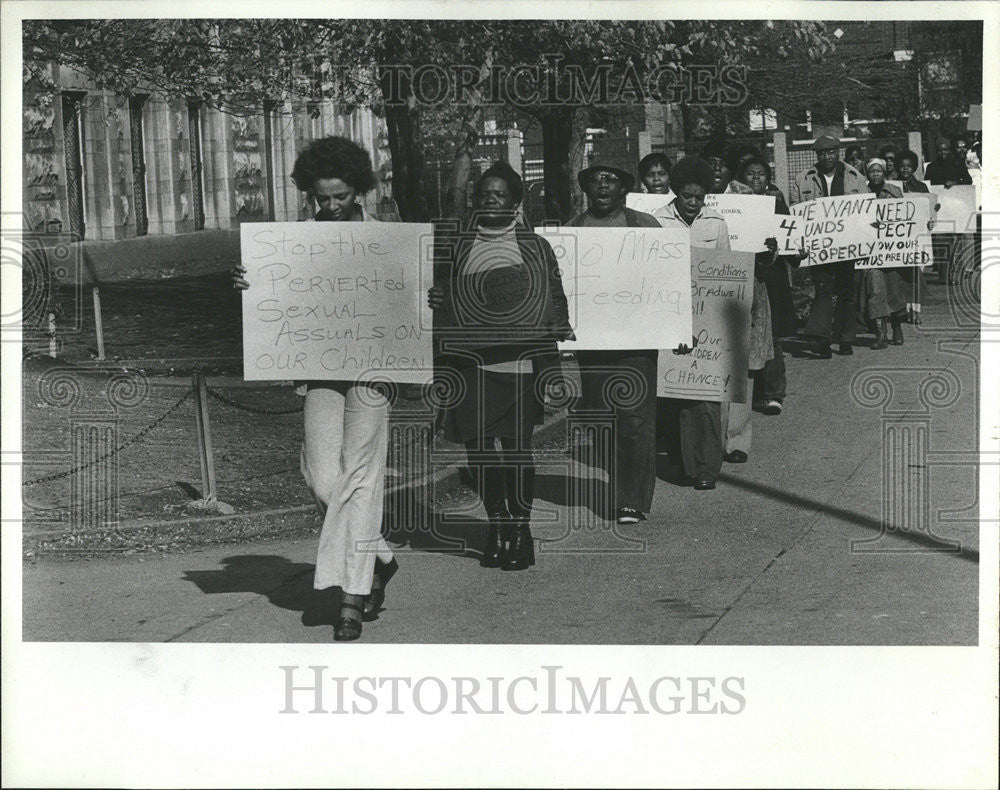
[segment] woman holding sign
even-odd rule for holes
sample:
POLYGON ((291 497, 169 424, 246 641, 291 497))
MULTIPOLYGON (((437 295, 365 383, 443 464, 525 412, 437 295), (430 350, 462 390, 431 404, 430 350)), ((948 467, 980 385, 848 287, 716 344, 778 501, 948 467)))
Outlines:
MULTIPOLYGON (((893 332, 892 344, 899 345, 903 343, 901 320, 906 311, 907 289, 906 284, 895 268, 885 269, 867 269, 857 275, 859 314, 875 324, 875 340, 871 348, 875 350, 885 349, 889 344, 887 322, 891 321, 893 332)), ((902 193, 896 186, 886 183, 885 178, 887 167, 885 160, 876 157, 869 160, 866 167, 870 191, 881 199, 902 198, 902 193)))
MULTIPOLYGON (((323 518, 313 585, 318 590, 338 586, 343 592, 334 634, 335 641, 351 641, 360 638, 363 619, 373 616, 384 603, 385 587, 399 567, 382 535, 384 473, 388 441, 389 398, 376 383, 325 380, 304 382, 298 391, 304 395, 304 434, 301 455, 301 471, 323 518)), ((373 222, 357 199, 376 186, 369 153, 351 140, 337 136, 314 140, 296 159, 291 178, 316 206, 315 221, 373 222)), ((234 270, 233 284, 244 291, 249 286, 242 266, 234 270)))
MULTIPOLYGON (((790 267, 797 268, 808 254, 804 249, 795 255, 777 255, 776 238, 765 241, 768 250, 757 255, 755 261, 755 276, 763 282, 770 314, 772 345, 772 358, 760 353, 761 348, 751 346, 751 376, 754 380, 754 402, 757 409, 768 415, 779 415, 782 410, 787 388, 786 368, 783 357, 783 338, 795 336, 797 331, 796 315, 791 284, 790 267), (754 356, 764 364, 758 370, 753 363, 754 356)), ((741 180, 750 187, 753 194, 775 196, 775 214, 787 216, 790 212, 783 193, 773 184, 769 165, 762 157, 755 155, 745 162, 741 180)), ((759 301, 755 285, 754 305, 758 306, 759 301)))
POLYGON ((534 547, 530 527, 535 471, 532 455, 532 430, 542 422, 544 387, 558 371, 557 341, 574 338, 555 256, 548 242, 518 224, 515 217, 523 195, 522 179, 508 164, 498 161, 475 184, 473 232, 456 236, 445 233, 435 241, 451 265, 428 294, 428 305, 440 314, 434 328, 443 350, 438 377, 452 397, 443 406, 446 438, 465 445, 471 467, 479 469, 479 492, 490 523, 480 565, 520 571, 534 564, 534 547))
MULTIPOLYGON (((729 250, 730 244, 727 224, 720 215, 704 206, 706 194, 712 191, 717 182, 717 174, 709 162, 699 157, 689 156, 677 161, 672 170, 672 180, 676 196, 667 206, 653 213, 662 227, 689 230, 692 247, 729 250)), ((698 490, 713 490, 722 465, 724 451, 720 407, 719 402, 677 399, 675 404, 678 410, 682 460, 685 474, 682 483, 692 485, 698 490)))
MULTIPOLYGON (((922 295, 925 289, 924 274, 921 266, 901 268, 900 273, 906 283, 910 301, 907 305, 907 310, 910 323, 920 325, 920 318, 922 295)), ((902 183, 902 194, 913 193, 929 194, 928 185, 916 179, 915 175, 919 166, 919 156, 909 149, 905 149, 899 153, 897 160, 897 170, 902 183)), ((932 227, 929 223, 928 230, 932 227)))

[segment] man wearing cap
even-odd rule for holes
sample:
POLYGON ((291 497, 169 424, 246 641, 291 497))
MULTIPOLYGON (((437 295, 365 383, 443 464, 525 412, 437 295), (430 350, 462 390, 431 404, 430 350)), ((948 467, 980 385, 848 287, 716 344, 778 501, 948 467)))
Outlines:
MULTIPOLYGON (((618 523, 627 524, 639 522, 650 511, 655 484, 655 442, 657 349, 628 349, 624 350, 580 350, 575 353, 581 376, 583 402, 588 410, 614 413, 616 426, 613 480, 618 523), (629 377, 630 389, 645 391, 638 403, 615 403, 615 394, 622 389, 612 386, 613 379, 620 379, 623 373, 629 377)), ((630 173, 608 164, 596 163, 579 172, 578 181, 588 199, 588 209, 566 224, 573 227, 639 227, 660 228, 659 222, 651 215, 625 207, 625 197, 636 181, 630 173)))
MULTIPOLYGON (((809 270, 816 290, 804 334, 813 339, 813 353, 822 358, 831 358, 830 344, 833 339, 837 340, 841 354, 852 354, 856 327, 854 300, 854 261, 842 261, 812 266, 809 270)), ((852 166, 839 160, 839 139, 824 134, 816 140, 813 147, 817 158, 817 163, 799 175, 792 184, 790 194, 792 204, 830 196, 868 193, 867 178, 852 166)))

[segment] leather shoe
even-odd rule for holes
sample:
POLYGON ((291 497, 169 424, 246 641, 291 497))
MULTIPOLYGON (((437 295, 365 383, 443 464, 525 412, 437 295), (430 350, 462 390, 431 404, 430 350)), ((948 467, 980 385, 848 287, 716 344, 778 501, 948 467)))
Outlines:
POLYGON ((509 547, 501 562, 501 569, 505 571, 518 570, 523 570, 535 564, 534 543, 528 524, 521 522, 514 527, 509 547))
POLYGON ((486 543, 483 549, 483 555, 480 561, 480 566, 487 568, 499 568, 506 552, 506 544, 508 537, 508 525, 495 521, 491 519, 487 535, 486 543))
POLYGON ((695 490, 713 490, 717 487, 715 481, 709 478, 699 478, 695 481, 694 486, 695 490))
POLYGON ((816 357, 822 359, 832 359, 832 353, 829 342, 818 339, 814 339, 810 345, 810 352, 816 357))
POLYGON ((741 450, 736 450, 725 454, 724 457, 725 462, 735 464, 742 463, 746 463, 748 459, 747 453, 741 450))
POLYGON ((853 355, 853 347, 852 343, 842 341, 839 345, 839 355, 853 355))

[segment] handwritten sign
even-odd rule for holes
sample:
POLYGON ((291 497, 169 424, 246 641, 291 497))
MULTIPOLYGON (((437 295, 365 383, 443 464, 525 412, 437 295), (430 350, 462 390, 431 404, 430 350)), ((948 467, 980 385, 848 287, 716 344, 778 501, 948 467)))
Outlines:
POLYGON ((932 244, 928 227, 931 216, 931 202, 926 193, 916 193, 899 199, 877 200, 875 206, 875 232, 874 247, 867 257, 855 261, 855 269, 878 268, 892 268, 928 265, 932 263, 932 244))
POLYGON ((976 187, 972 185, 959 185, 947 189, 938 184, 935 188, 939 206, 932 233, 970 233, 975 231, 977 202, 976 187))
POLYGON ((705 195, 705 206, 720 214, 726 221, 730 239, 730 246, 733 251, 760 252, 766 249, 764 239, 774 235, 776 201, 774 196, 724 193, 705 195))
POLYGON ((561 343, 562 349, 633 349, 672 348, 691 339, 691 297, 689 289, 690 247, 689 233, 684 230, 657 228, 595 228, 565 227, 540 229, 540 234, 550 242, 559 264, 571 322, 578 340, 561 343))
POLYGON ((746 252, 736 252, 691 248, 691 287, 694 334, 699 343, 689 355, 677 355, 667 350, 659 352, 657 396, 694 400, 748 402, 748 385, 750 317, 753 295, 754 254, 746 252))
POLYGON ((660 194, 631 192, 626 195, 626 206, 634 210, 651 214, 667 205, 675 198, 675 194, 671 190, 666 193, 660 194))
POLYGON ((930 199, 925 195, 914 193, 898 198, 878 199, 873 195, 851 195, 819 198, 792 206, 792 216, 779 218, 778 226, 779 253, 792 254, 802 246, 811 254, 801 265, 819 265, 841 261, 854 260, 859 268, 911 266, 929 264, 930 242, 926 235, 931 213, 930 199))
POLYGON ((421 247, 432 234, 431 224, 317 222, 313 223, 248 223, 241 226, 241 258, 250 287, 243 295, 244 378, 248 380, 303 379, 348 381, 380 379, 423 384, 431 379, 433 371, 431 317, 425 295, 433 280, 432 266, 422 264, 421 247))

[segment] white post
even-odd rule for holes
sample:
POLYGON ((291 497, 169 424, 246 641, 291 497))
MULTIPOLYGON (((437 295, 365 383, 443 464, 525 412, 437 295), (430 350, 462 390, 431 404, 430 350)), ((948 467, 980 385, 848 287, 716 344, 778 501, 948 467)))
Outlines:
POLYGON ((56 359, 57 353, 56 319, 54 312, 48 312, 48 328, 49 350, 49 356, 56 359))
POLYGON ((92 290, 93 304, 95 320, 95 329, 98 354, 97 359, 101 361, 105 360, 105 350, 103 330, 103 323, 102 310, 99 292, 99 288, 95 286, 92 290))
POLYGON ((909 149, 917 154, 918 158, 916 173, 918 177, 922 174, 925 162, 922 147, 922 134, 918 131, 913 132, 909 132, 907 136, 907 145, 909 149))
POLYGON ((523 176, 521 148, 522 134, 520 130, 514 129, 509 129, 507 135, 507 159, 508 163, 515 171, 523 176))
POLYGON ((652 152, 651 133, 647 131, 638 132, 638 154, 640 160, 652 152))
POLYGON ((775 182, 783 191, 787 199, 791 184, 789 176, 786 134, 782 132, 775 131, 773 135, 775 182))

